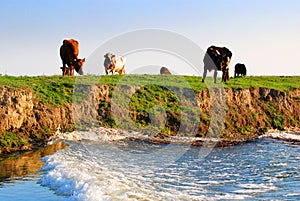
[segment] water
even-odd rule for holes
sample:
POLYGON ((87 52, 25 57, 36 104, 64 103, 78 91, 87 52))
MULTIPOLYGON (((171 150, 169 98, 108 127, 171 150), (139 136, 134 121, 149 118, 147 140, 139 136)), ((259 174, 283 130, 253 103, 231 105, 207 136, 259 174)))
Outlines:
POLYGON ((24 177, 20 178, 13 178, 16 180, 12 181, 7 181, 1 185, 0 190, 0 200, 3 201, 5 200, 10 201, 22 201, 37 200, 58 201, 62 201, 66 199, 66 197, 57 195, 52 191, 38 184, 39 180, 42 175, 40 174, 35 174, 31 175, 28 175, 24 177))
POLYGON ((49 146, 40 149, 36 151, 27 152, 23 154, 15 156, 12 156, 3 160, 0 160, 0 201, 23 201, 35 200, 58 201, 67 199, 65 196, 54 194, 56 193, 48 188, 44 187, 39 184, 39 181, 43 174, 40 170, 44 164, 40 158, 54 153, 57 151, 66 147, 66 144, 62 142, 59 142, 49 146))
MULTIPOLYGON (((217 148, 205 150, 201 147, 193 147, 177 145, 157 145, 136 141, 126 141, 120 142, 96 141, 69 142, 70 146, 42 159, 45 163, 37 178, 33 180, 34 186, 44 189, 46 194, 53 193, 58 200, 300 200, 300 145, 278 140, 268 139, 258 139, 257 141, 237 146, 217 148), (209 153, 206 157, 202 157, 202 153, 209 153)), ((0 200, 12 200, 3 198, 3 192, 0 187, 0 200)), ((45 196, 44 200, 53 200, 52 196, 45 196)), ((3 189, 11 188, 4 185, 3 189)), ((11 189, 18 189, 16 185, 11 189)))

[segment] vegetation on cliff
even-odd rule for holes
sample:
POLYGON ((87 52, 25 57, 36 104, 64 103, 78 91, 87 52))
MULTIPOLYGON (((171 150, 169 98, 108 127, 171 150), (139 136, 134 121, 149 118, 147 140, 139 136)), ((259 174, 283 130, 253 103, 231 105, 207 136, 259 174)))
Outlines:
POLYGON ((106 127, 119 127, 130 130, 138 129, 145 131, 156 131, 155 136, 160 137, 168 135, 175 135, 196 128, 196 136, 203 137, 209 132, 214 132, 215 127, 222 127, 222 138, 245 140, 256 136, 272 128, 281 130, 285 127, 296 127, 300 125, 300 77, 294 76, 253 76, 231 79, 228 83, 213 85, 212 79, 207 79, 205 83, 201 83, 201 77, 193 76, 158 75, 94 76, 89 75, 74 77, 50 76, 38 76, 34 77, 24 76, 17 77, 13 76, 1 76, 0 81, 1 93, 2 93, 0 113, 2 120, 0 127, 0 151, 6 151, 30 148, 34 144, 42 145, 59 125, 65 131, 89 127, 91 123, 106 127), (212 105, 209 88, 215 86, 220 90, 214 93, 220 93, 224 87, 226 98, 226 108, 219 104, 212 105), (226 112, 224 119, 219 122, 212 121, 212 111, 213 105, 217 110, 226 112), (124 108, 128 110, 129 116, 125 118, 115 112, 120 112, 124 108), (196 100, 189 102, 189 93, 195 93, 196 100), (121 90, 127 90, 124 96, 116 90, 119 86, 121 90), (113 98, 122 104, 114 106, 113 98), (177 97, 182 94, 188 98, 177 97), (73 111, 77 111, 75 117, 73 115, 73 111), (81 117, 76 117, 79 113, 81 117), (90 122, 89 118, 94 118, 90 122))
MULTIPOLYGON (((37 96, 37 97, 41 102, 54 105, 63 105, 72 102, 72 99, 74 84, 80 84, 93 85, 97 84, 118 85, 122 80, 122 83, 130 86, 135 85, 140 86, 148 82, 153 83, 159 81, 158 85, 182 88, 188 86, 197 92, 207 88, 207 84, 201 82, 202 77, 196 76, 163 75, 126 75, 126 80, 122 79, 125 75, 105 76, 96 76, 89 75, 85 76, 76 77, 48 76, 0 76, 0 86, 5 86, 9 88, 31 88, 37 96)), ((223 87, 235 89, 254 88, 264 88, 273 89, 281 91, 288 91, 292 89, 300 89, 300 76, 246 76, 248 77, 233 78, 228 82, 223 85, 223 87)), ((212 82, 212 79, 208 79, 207 82, 212 82)))

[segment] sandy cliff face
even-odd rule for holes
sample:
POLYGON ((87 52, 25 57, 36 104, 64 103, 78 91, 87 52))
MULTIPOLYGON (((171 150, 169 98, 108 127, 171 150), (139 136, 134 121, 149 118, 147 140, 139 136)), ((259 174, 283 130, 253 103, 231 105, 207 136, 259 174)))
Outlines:
POLYGON ((54 107, 49 105, 45 105, 37 101, 32 91, 28 89, 15 89, 3 87, 0 87, 0 153, 5 152, 9 152, 19 150, 24 150, 43 145, 47 139, 57 129, 59 125, 63 126, 63 130, 65 131, 74 129, 74 119, 72 115, 72 109, 71 105, 67 105, 58 107, 54 107))
MULTIPOLYGON (((237 90, 231 89, 225 89, 225 91, 215 90, 215 94, 219 95, 223 94, 225 102, 221 102, 212 98, 211 91, 207 90, 203 90, 196 95, 199 112, 197 119, 197 132, 196 136, 205 136, 209 131, 214 132, 216 127, 221 128, 222 133, 221 137, 232 139, 247 139, 258 135, 271 128, 283 129, 285 127, 292 127, 299 126, 300 122, 300 89, 291 90, 290 92, 284 92, 270 89, 258 88, 237 90), (224 118, 218 121, 211 122, 214 117, 215 113, 222 113, 224 110, 224 118)), ((63 131, 73 130, 76 126, 83 127, 97 125, 109 127, 115 125, 111 107, 112 91, 111 86, 103 85, 85 86, 77 87, 76 93, 85 92, 83 100, 56 107, 43 104, 37 100, 32 91, 28 89, 13 89, 4 87, 0 87, 0 133, 8 131, 29 137, 33 133, 41 133, 46 138, 60 126, 63 131)), ((175 112, 170 112, 166 114, 169 121, 165 121, 170 135, 176 135, 180 122, 180 116, 175 112)), ((130 111, 132 118, 148 115, 137 111, 130 111)), ((128 87, 131 94, 136 93, 137 87, 128 87)), ((188 132, 188 125, 186 129, 188 132)))
POLYGON ((292 127, 299 126, 300 119, 299 116, 300 112, 299 93, 299 89, 288 92, 284 92, 271 89, 257 88, 251 89, 236 90, 228 89, 226 95, 228 103, 228 110, 226 114, 226 119, 227 123, 224 132, 229 136, 237 132, 243 134, 259 133, 263 132, 267 129, 273 128, 282 130, 285 127, 292 127))
POLYGON ((0 87, 0 102, 1 106, 0 111, 0 115, 1 119, 0 124, 0 132, 10 131, 17 133, 29 133, 36 132, 55 131, 59 125, 63 125, 65 129, 73 129, 74 120, 72 116, 72 109, 71 105, 67 105, 58 107, 53 107, 48 105, 44 105, 36 100, 31 90, 27 89, 18 90, 4 87, 0 87))
MULTIPOLYGON (((192 121, 196 122, 197 126, 196 136, 204 136, 209 133, 212 137, 214 132, 223 133, 217 137, 222 137, 230 139, 246 139, 254 137, 263 133, 270 129, 283 129, 286 127, 296 127, 300 125, 300 89, 296 89, 286 92, 271 89, 259 88, 253 88, 249 89, 226 89, 204 90, 195 95, 199 111, 195 112, 191 111, 191 113, 197 115, 197 118, 188 117, 192 121)), ((118 105, 119 108, 111 108, 116 106, 112 104, 112 96, 113 90, 109 87, 105 85, 101 85, 85 88, 84 91, 89 93, 86 100, 80 105, 87 110, 80 109, 74 110, 75 115, 77 120, 87 120, 102 126, 110 126, 114 125, 113 120, 117 121, 124 120, 128 121, 128 128, 131 128, 130 122, 147 121, 152 121, 148 114, 127 108, 127 112, 131 115, 131 119, 124 118, 124 112, 120 112, 127 106, 118 105), (116 116, 122 117, 119 119, 116 116)), ((177 135, 182 125, 184 114, 179 112, 166 110, 166 116, 165 127, 169 127, 170 135, 177 135)), ((127 87, 126 91, 130 94, 141 93, 138 87, 127 87)), ((196 127, 187 126, 184 131, 189 132, 196 127)), ((183 90, 181 94, 188 94, 190 90, 183 90)), ((157 99, 163 101, 164 98, 160 99, 159 96, 157 99)), ((191 103, 190 108, 194 107, 191 103)), ((173 89, 175 91, 181 89, 173 89)))

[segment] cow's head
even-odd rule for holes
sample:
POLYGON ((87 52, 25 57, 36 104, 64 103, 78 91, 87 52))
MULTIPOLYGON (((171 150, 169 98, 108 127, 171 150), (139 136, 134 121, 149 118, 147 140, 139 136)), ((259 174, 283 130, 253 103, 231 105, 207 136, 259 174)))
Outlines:
POLYGON ((103 56, 106 58, 110 58, 109 59, 114 55, 111 53, 107 53, 103 56))
POLYGON ((75 69, 78 74, 83 75, 84 73, 83 72, 83 68, 82 67, 85 62, 85 58, 83 59, 76 59, 74 63, 75 69))

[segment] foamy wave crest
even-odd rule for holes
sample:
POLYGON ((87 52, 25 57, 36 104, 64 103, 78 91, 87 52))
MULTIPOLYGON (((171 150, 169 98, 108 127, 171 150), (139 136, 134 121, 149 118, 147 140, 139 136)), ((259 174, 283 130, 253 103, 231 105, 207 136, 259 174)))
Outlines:
POLYGON ((97 128, 90 129, 86 131, 77 131, 62 133, 59 128, 57 130, 54 135, 50 138, 48 144, 52 144, 56 142, 58 140, 79 141, 84 140, 88 140, 100 142, 104 141, 107 142, 125 139, 125 138, 130 136, 130 132, 129 134, 128 132, 123 130, 110 128, 99 127, 97 128))
MULTIPOLYGON (((40 184, 48 187, 60 195, 66 196, 66 200, 85 200, 89 201, 110 200, 201 200, 220 200, 218 195, 209 196, 210 190, 205 188, 206 185, 218 185, 217 183, 199 184, 195 181, 187 182, 181 178, 181 171, 174 173, 177 169, 169 171, 163 168, 156 167, 151 161, 145 160, 141 157, 134 160, 130 157, 125 155, 119 155, 118 148, 106 143, 96 144, 92 142, 77 142, 73 142, 66 148, 61 150, 50 156, 43 158, 45 164, 41 171, 45 172, 40 180, 40 184), (94 155, 91 155, 91 150, 94 150, 94 155), (89 145, 90 150, 86 150, 89 145)), ((243 195, 227 195, 227 197, 236 198, 246 197, 243 195)))
POLYGON ((276 190, 278 189, 274 184, 270 183, 268 184, 242 184, 239 186, 243 189, 237 190, 236 189, 235 193, 242 194, 255 194, 267 192, 276 190))
MULTIPOLYGON (((70 141, 68 147, 44 158, 43 176, 40 180, 41 184, 51 189, 59 195, 65 195, 67 200, 85 200, 89 201, 98 200, 217 200, 247 200, 264 199, 271 200, 281 195, 278 199, 282 199, 281 193, 286 191, 286 197, 296 200, 299 194, 297 182, 299 166, 299 149, 298 145, 292 148, 284 143, 268 143, 270 140, 262 140, 255 143, 251 143, 246 147, 241 146, 236 149, 235 147, 217 148, 204 160, 197 157, 201 149, 192 146, 187 154, 178 160, 169 160, 180 148, 185 146, 173 144, 167 145, 160 145, 136 141, 111 143, 106 141, 102 142, 84 140, 80 142, 70 141), (163 150, 168 145, 168 151, 163 150), (246 155, 248 160, 244 160, 246 155)), ((90 132, 82 132, 82 136, 86 135, 89 139, 90 132)))
POLYGON ((57 194, 66 196, 66 200, 86 200, 90 201, 109 200, 129 200, 127 199, 138 200, 144 199, 151 200, 158 200, 151 192, 152 187, 144 188, 140 188, 140 185, 143 185, 143 178, 139 177, 137 181, 131 181, 127 176, 122 173, 113 171, 103 163, 88 156, 88 152, 84 152, 84 147, 79 143, 74 143, 62 151, 48 157, 43 158, 45 164, 42 170, 46 172, 40 180, 40 184, 48 187, 56 192, 57 194))
POLYGON ((46 173, 40 180, 41 185, 47 186, 54 190, 57 194, 62 195, 68 196, 66 200, 104 200, 109 197, 104 195, 102 189, 98 186, 93 173, 97 171, 105 172, 105 170, 93 161, 84 161, 84 157, 82 157, 78 151, 78 155, 73 153, 66 147, 65 153, 58 152, 52 156, 46 157, 43 159, 46 163, 42 169, 42 171, 46 171, 46 173))
POLYGON ((292 133, 290 133, 283 131, 281 132, 270 132, 266 134, 261 136, 263 138, 270 138, 284 140, 289 141, 300 142, 300 134, 292 133))

